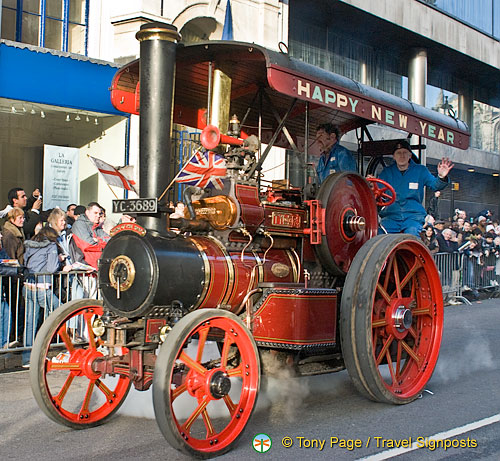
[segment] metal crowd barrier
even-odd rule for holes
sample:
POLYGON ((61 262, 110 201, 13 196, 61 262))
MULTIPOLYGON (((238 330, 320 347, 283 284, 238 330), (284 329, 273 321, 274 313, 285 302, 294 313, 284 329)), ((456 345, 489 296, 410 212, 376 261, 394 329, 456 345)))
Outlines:
POLYGON ((471 291, 498 287, 500 282, 500 258, 497 258, 494 254, 490 254, 487 256, 477 257, 473 256, 469 257, 464 254, 462 285, 462 291, 471 291))
POLYGON ((97 278, 95 274, 81 271, 71 271, 52 274, 36 273, 24 279, 17 277, 0 276, 0 292, 1 296, 0 319, 0 354, 15 351, 31 350, 35 336, 44 319, 60 305, 74 299, 89 298, 98 299, 97 278))
POLYGON ((458 253, 434 253, 434 259, 439 272, 443 293, 443 295, 452 295, 461 296, 461 271, 463 256, 465 255, 458 253))
POLYGON ((496 289, 500 283, 500 259, 493 254, 476 256, 457 252, 453 253, 438 253, 434 254, 434 259, 440 274, 440 278, 444 295, 450 297, 457 297, 462 298, 464 294, 474 293, 480 290, 496 289))

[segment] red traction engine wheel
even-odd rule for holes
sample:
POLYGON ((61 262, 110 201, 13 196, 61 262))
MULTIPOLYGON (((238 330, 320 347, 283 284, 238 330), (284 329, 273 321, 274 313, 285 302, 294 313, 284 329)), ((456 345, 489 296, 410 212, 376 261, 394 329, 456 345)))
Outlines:
POLYGON ((417 238, 407 234, 388 234, 378 236, 370 240, 356 255, 346 278, 341 302, 340 325, 342 351, 347 370, 357 389, 368 398, 385 403, 406 404, 417 398, 432 375, 438 358, 443 328, 443 301, 439 274, 430 252, 417 238))
POLYGON ((55 310, 46 320, 37 334, 31 355, 30 382, 35 399, 46 415, 54 421, 75 429, 81 429, 100 425, 117 411, 126 398, 131 384, 129 378, 121 376, 103 379, 100 373, 93 370, 92 363, 106 353, 101 348, 100 335, 104 330, 99 321, 103 313, 102 301, 86 299, 69 302, 55 310))
POLYGON ((186 315, 174 326, 160 350, 155 368, 153 387, 153 402, 157 422, 163 435, 172 446, 186 454, 207 458, 227 452, 239 438, 251 415, 256 402, 260 381, 260 363, 256 345, 252 336, 240 319, 230 312, 218 309, 201 309, 186 315))
POLYGON ((344 276, 348 271, 354 257, 363 244, 369 239, 377 234, 378 223, 377 210, 373 195, 369 185, 363 177, 355 173, 344 172, 329 175, 321 185, 317 198, 325 209, 325 233, 322 237, 320 245, 313 245, 317 256, 324 269, 334 275, 344 276))

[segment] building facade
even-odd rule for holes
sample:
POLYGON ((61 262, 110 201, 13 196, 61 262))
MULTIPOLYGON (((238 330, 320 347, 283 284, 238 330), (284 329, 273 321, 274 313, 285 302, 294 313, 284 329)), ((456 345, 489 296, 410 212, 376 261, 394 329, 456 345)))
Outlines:
MULTIPOLYGON (((292 56, 417 103, 458 117, 468 124, 472 133, 471 147, 466 151, 453 150, 428 140, 425 161, 432 170, 442 156, 449 156, 456 166, 450 177, 457 185, 452 193, 449 187, 442 196, 442 215, 447 217, 454 208, 462 208, 473 214, 486 207, 499 215, 500 123, 500 0, 377 0, 230 0, 234 39, 288 51, 292 56)), ((27 173, 28 168, 40 161, 42 144, 67 145, 81 149, 80 201, 92 195, 92 188, 98 187, 98 200, 110 200, 110 193, 97 177, 85 154, 93 154, 113 164, 136 163, 138 152, 138 121, 114 110, 105 95, 116 67, 138 57, 140 47, 134 35, 143 23, 157 21, 174 24, 182 34, 184 43, 221 39, 228 0, 123 0, 116 2, 101 0, 0 0, 1 12, 0 72, 14 73, 7 91, 0 78, 0 116, 2 120, 1 158, 0 197, 13 185, 22 184, 26 189, 37 186, 42 179, 40 169, 27 173), (18 55, 25 53, 42 58, 29 72, 18 63, 4 62, 5 49, 18 55), (84 63, 102 76, 102 81, 88 80, 76 82, 84 63), (50 73, 41 71, 52 66, 50 57, 76 65, 50 73), (4 172, 15 167, 15 158, 25 158, 23 167, 14 175, 4 172), (39 125, 27 130, 23 128, 32 110, 39 125), (41 110, 55 120, 49 129, 42 123, 41 110), (56 91, 68 82, 77 83, 69 93, 56 91), (58 95, 56 99, 46 97, 44 87, 58 95), (96 120, 103 129, 89 131, 92 125, 96 120)), ((375 139, 400 138, 402 134, 375 125, 372 129, 375 139)), ((356 138, 345 135, 342 141, 350 150, 356 150, 356 138)), ((290 174, 290 167, 277 168, 282 175, 290 174)))

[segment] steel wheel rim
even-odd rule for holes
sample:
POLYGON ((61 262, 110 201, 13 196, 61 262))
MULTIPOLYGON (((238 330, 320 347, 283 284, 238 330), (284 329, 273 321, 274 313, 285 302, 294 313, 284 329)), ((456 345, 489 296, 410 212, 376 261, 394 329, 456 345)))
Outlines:
POLYGON ((189 447, 194 450, 207 453, 220 451, 236 440, 243 430, 252 412, 256 400, 259 380, 258 362, 252 344, 248 339, 248 333, 237 323, 226 317, 212 318, 193 327, 183 342, 176 355, 176 366, 172 367, 169 379, 170 387, 168 407, 171 413, 173 421, 179 433, 189 447), (220 352, 220 365, 206 370, 203 365, 202 356, 205 349, 207 337, 214 329, 222 330, 224 334, 223 348, 220 352), (230 378, 239 380, 241 384, 240 398, 236 402, 233 397, 228 394, 220 398, 213 397, 210 389, 218 372, 224 373, 230 378), (222 401, 227 411, 226 417, 228 421, 221 430, 215 429, 209 409, 210 404, 215 401, 222 401), (182 395, 190 397, 191 401, 195 401, 196 409, 190 413, 189 417, 180 419, 176 414, 173 403, 182 395), (232 346, 236 346, 239 353, 240 359, 238 366, 232 367, 227 361, 232 346), (184 346, 194 336, 199 337, 195 355, 187 352, 184 346), (198 438, 191 433, 195 422, 199 425, 203 424, 206 433, 204 438, 198 438), (183 365, 186 369, 182 372, 175 373, 177 365, 183 365), (178 379, 175 375, 182 374, 182 382, 177 384, 173 381, 178 379))
POLYGON ((103 312, 102 306, 94 305, 88 305, 72 312, 60 322, 50 335, 50 339, 46 341, 44 361, 42 370, 44 387, 47 395, 47 401, 58 414, 69 422, 84 425, 95 423, 101 421, 113 412, 120 406, 127 394, 130 386, 130 378, 119 376, 115 386, 110 386, 102 381, 100 374, 92 371, 91 363, 96 358, 104 355, 98 349, 100 341, 94 334, 90 326, 93 319, 97 316, 102 316, 103 312), (87 378, 88 383, 78 412, 65 407, 65 399, 70 391, 72 385, 76 384, 75 378, 87 378), (74 342, 67 330, 67 322, 81 315, 85 323, 88 337, 88 344, 82 348, 74 342), (65 362, 53 362, 54 358, 49 356, 50 345, 57 337, 61 338, 69 357, 65 362), (63 385, 56 392, 49 383, 50 373, 56 373, 68 371, 68 374, 63 385), (104 401, 96 408, 92 409, 88 408, 96 394, 104 401))
POLYGON ((397 246, 389 253, 378 275, 372 301, 371 322, 371 352, 374 366, 379 377, 385 388, 396 397, 401 399, 410 398, 420 391, 430 378, 438 357, 443 325, 443 306, 440 300, 441 287, 438 274, 431 256, 428 252, 423 252, 418 242, 406 241, 397 246))

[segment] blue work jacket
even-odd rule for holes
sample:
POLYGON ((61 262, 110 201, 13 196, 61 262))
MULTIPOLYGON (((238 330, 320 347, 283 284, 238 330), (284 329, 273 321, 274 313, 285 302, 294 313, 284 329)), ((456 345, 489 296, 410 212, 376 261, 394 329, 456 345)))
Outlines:
POLYGON ((332 173, 344 171, 357 171, 356 161, 350 152, 344 147, 337 142, 331 149, 327 157, 325 153, 322 154, 319 160, 316 170, 320 184, 332 173))
POLYGON ((387 182, 395 189, 396 195, 396 201, 391 205, 382 209, 379 215, 384 219, 390 219, 396 221, 403 221, 410 219, 423 222, 426 216, 426 212, 422 204, 424 196, 424 187, 426 186, 435 191, 444 189, 448 185, 449 181, 448 177, 441 179, 432 175, 427 168, 423 165, 416 164, 413 160, 410 160, 409 167, 405 172, 401 172, 398 168, 396 163, 386 168, 380 173, 379 178, 387 182))

